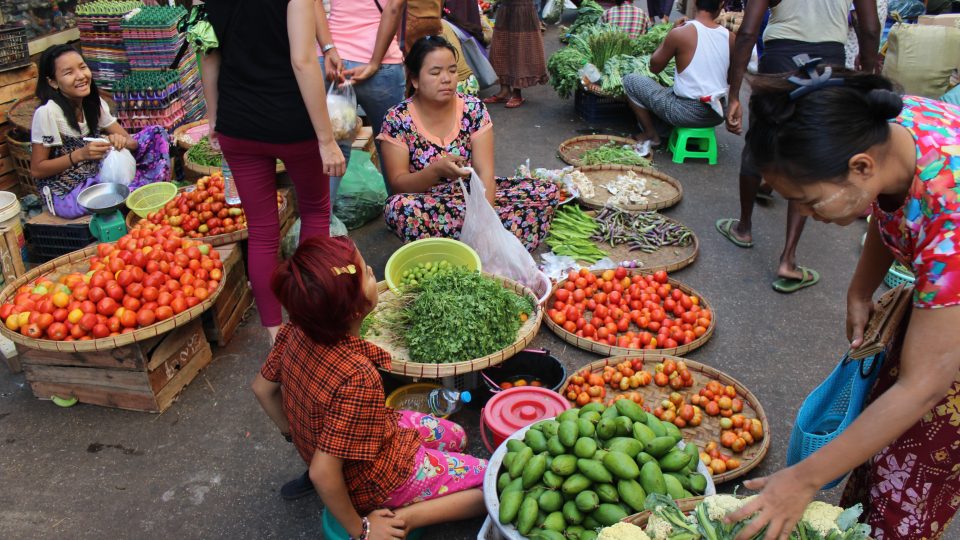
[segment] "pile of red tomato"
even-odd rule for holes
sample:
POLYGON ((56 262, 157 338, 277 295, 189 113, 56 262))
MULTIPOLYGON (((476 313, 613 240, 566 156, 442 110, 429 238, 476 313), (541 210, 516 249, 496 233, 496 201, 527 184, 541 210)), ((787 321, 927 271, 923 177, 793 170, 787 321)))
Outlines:
MULTIPOLYGON (((160 210, 150 213, 146 218, 139 221, 134 227, 149 230, 155 230, 165 225, 171 226, 174 231, 189 238, 199 238, 230 233, 247 228, 245 215, 240 205, 231 205, 226 203, 224 189, 224 180, 218 172, 198 180, 193 190, 179 193, 160 210)), ((282 204, 282 196, 277 194, 277 206, 282 204)))
POLYGON ((586 269, 569 273, 568 278, 554 294, 548 315, 555 324, 576 336, 612 346, 635 349, 669 349, 688 344, 705 334, 711 323, 712 313, 701 305, 698 297, 688 295, 668 282, 668 274, 662 270, 648 275, 635 274, 631 276, 625 268, 620 267, 615 270, 607 270, 598 276, 586 269))
POLYGON ((169 318, 201 303, 217 290, 223 277, 223 265, 218 252, 206 244, 183 238, 170 227, 166 226, 154 231, 135 229, 112 244, 98 244, 97 255, 89 259, 89 271, 66 274, 54 280, 45 275, 19 288, 11 302, 0 305, 0 317, 7 329, 32 338, 59 341, 74 341, 97 339, 131 332, 169 318))

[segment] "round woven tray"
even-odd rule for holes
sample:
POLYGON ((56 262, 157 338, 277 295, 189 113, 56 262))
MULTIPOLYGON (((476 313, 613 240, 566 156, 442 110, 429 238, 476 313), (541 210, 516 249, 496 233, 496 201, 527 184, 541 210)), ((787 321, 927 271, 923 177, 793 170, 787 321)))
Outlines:
MULTIPOLYGON (((203 242, 215 247, 234 243, 248 239, 249 234, 248 227, 229 233, 217 235, 189 239, 203 242)), ((133 212, 129 212, 126 218, 126 225, 128 230, 132 230, 141 220, 147 218, 141 218, 133 212)), ((287 198, 281 193, 282 202, 278 210, 279 214, 282 215, 288 203, 287 198)), ((190 189, 190 186, 179 188, 178 192, 182 192, 190 189)))
MULTIPOLYGON (((0 334, 16 343, 32 349, 60 352, 89 352, 110 350, 161 335, 190 322, 213 305, 223 288, 222 284, 217 290, 201 303, 170 318, 127 334, 92 340, 71 342, 29 338, 0 325, 0 334)), ((18 288, 41 276, 49 276, 53 282, 62 275, 76 271, 86 271, 89 259, 96 255, 97 244, 84 249, 67 254, 36 267, 6 286, 0 293, 2 304, 10 301, 18 288)))
MULTIPOLYGON (((759 401, 754 394, 736 379, 717 369, 694 361, 666 355, 659 355, 654 357, 644 357, 645 371, 653 373, 656 364, 670 358, 685 362, 694 379, 694 386, 679 391, 685 398, 696 393, 711 380, 717 380, 723 384, 735 387, 738 395, 744 402, 743 415, 747 418, 758 418, 764 426, 764 438, 738 455, 725 448, 721 448, 722 453, 741 459, 741 465, 734 470, 713 476, 714 483, 719 484, 743 476, 759 465, 769 450, 771 440, 768 419, 759 401)), ((715 441, 719 445, 721 430, 719 424, 720 417, 711 417, 703 412, 703 423, 695 428, 688 427, 680 429, 684 441, 696 444, 702 452, 708 442, 715 441)), ((661 401, 668 398, 673 391, 670 387, 659 387, 652 383, 648 385, 625 391, 616 390, 606 387, 607 397, 623 393, 638 392, 643 396, 644 402, 652 408, 661 401)), ((627 355, 607 358, 595 361, 571 373, 564 385, 564 390, 574 376, 585 368, 595 373, 600 373, 605 366, 614 366, 622 361, 635 359, 637 355, 627 355)))
MULTIPOLYGON (((400 375, 417 379, 422 378, 434 379, 455 376, 482 370, 501 363, 523 350, 535 337, 540 327, 543 316, 543 308, 537 304, 538 300, 535 294, 528 288, 508 278, 484 274, 499 281, 508 289, 531 299, 536 306, 534 312, 520 328, 515 342, 503 350, 484 357, 467 361, 437 364, 418 363, 409 360, 409 353, 405 347, 392 342, 391 336, 383 334, 366 339, 388 352, 392 356, 389 372, 400 375)), ((384 281, 377 284, 380 302, 396 297, 384 281)))
POLYGON ((632 145, 636 144, 635 139, 609 135, 586 135, 572 138, 561 143, 558 149, 558 157, 568 164, 578 167, 583 165, 581 158, 586 152, 612 142, 621 144, 632 145))
POLYGON ((580 171, 590 179, 594 185, 594 196, 590 199, 581 194, 580 201, 585 207, 600 209, 606 205, 612 194, 601 185, 616 180, 618 176, 630 171, 647 178, 647 189, 651 192, 647 196, 648 202, 644 204, 632 205, 619 205, 615 207, 628 211, 644 211, 657 210, 673 206, 682 200, 683 188, 678 180, 655 169, 617 165, 602 165, 598 166, 580 167, 580 171))
POLYGON ((188 132, 194 128, 201 126, 205 126, 209 123, 205 119, 182 125, 175 130, 174 129, 173 136, 174 142, 181 148, 184 150, 188 150, 199 142, 198 139, 194 139, 188 132))
MULTIPOLYGON (((699 503, 703 501, 704 497, 700 496, 696 497, 681 499, 677 499, 675 502, 681 511, 686 514, 695 510, 699 503)), ((644 511, 627 517, 621 521, 632 524, 642 528, 645 528, 652 512, 644 511)))
MULTIPOLYGON (((207 176, 221 171, 221 167, 214 167, 201 165, 189 159, 189 155, 185 153, 183 157, 184 168, 198 176, 198 177, 207 176)), ((279 174, 285 172, 285 165, 278 159, 276 167, 276 173, 279 174)))
MULTIPOLYGON (((7 120, 11 123, 18 129, 27 133, 31 132, 34 113, 40 105, 39 99, 32 95, 17 100, 7 113, 7 120)), ((109 94, 101 92, 101 97, 107 103, 109 111, 113 116, 117 116, 117 107, 116 103, 109 94)))
MULTIPOLYGON (((665 246, 651 253, 635 250, 631 251, 628 244, 620 244, 612 248, 609 243, 604 241, 593 241, 597 246, 608 253, 608 257, 616 263, 628 261, 637 261, 638 265, 635 269, 647 272, 654 272, 660 270, 671 272, 687 267, 695 261, 699 253, 699 239, 691 230, 693 241, 686 246, 665 246)), ((680 223, 675 220, 666 217, 670 221, 680 223)))
MULTIPOLYGON (((604 344, 577 336, 573 333, 568 332, 556 323, 549 317, 544 317, 547 326, 563 340, 581 349, 607 356, 627 355, 633 358, 642 357, 662 357, 666 355, 681 356, 702 346, 712 337, 716 326, 716 314, 705 299, 698 292, 673 278, 667 280, 674 288, 678 288, 688 295, 697 296, 700 300, 700 306, 711 311, 712 317, 709 326, 704 334, 688 344, 668 349, 654 349, 650 350, 626 348, 604 344)), ((554 293, 565 285, 566 278, 554 286, 554 293)), ((592 319, 592 314, 588 310, 584 315, 588 322, 592 319)), ((649 271, 632 270, 630 274, 638 273, 649 274, 649 271)), ((637 326, 631 321, 630 330, 637 331, 637 326)), ((598 270, 593 273, 598 275, 603 272, 598 270)))

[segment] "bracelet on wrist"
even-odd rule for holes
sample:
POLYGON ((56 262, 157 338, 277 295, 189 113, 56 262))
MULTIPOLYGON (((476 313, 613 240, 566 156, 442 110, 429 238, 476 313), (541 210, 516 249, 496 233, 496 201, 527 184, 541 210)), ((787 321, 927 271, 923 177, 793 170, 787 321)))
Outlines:
POLYGON ((361 534, 355 539, 351 537, 351 540, 367 540, 369 535, 369 521, 367 517, 361 517, 361 534))
POLYGON ((323 46, 321 50, 324 54, 330 51, 331 50, 336 48, 337 47, 333 44, 328 44, 324 46, 323 46))
POLYGON ((70 152, 68 152, 67 156, 71 164, 71 166, 76 166, 76 164, 72 156, 72 151, 70 152))

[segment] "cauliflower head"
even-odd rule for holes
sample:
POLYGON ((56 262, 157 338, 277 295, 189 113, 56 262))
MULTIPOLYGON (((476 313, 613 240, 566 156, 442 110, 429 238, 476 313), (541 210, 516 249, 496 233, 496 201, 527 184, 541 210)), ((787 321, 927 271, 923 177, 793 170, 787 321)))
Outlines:
POLYGON ((670 522, 653 513, 649 517, 645 531, 648 536, 651 540, 667 540, 673 531, 673 527, 670 522))
POLYGON ((713 495, 705 498, 702 503, 706 505, 707 512, 710 519, 714 521, 722 521, 728 513, 738 510, 742 504, 740 499, 730 495, 713 495))
POLYGON ((650 540, 647 534, 638 526, 628 523, 621 522, 612 526, 602 529, 599 534, 597 540, 650 540))
POLYGON ((813 501, 805 510, 801 520, 803 520, 825 537, 833 531, 840 532, 836 522, 837 519, 843 511, 842 508, 819 501, 813 501))

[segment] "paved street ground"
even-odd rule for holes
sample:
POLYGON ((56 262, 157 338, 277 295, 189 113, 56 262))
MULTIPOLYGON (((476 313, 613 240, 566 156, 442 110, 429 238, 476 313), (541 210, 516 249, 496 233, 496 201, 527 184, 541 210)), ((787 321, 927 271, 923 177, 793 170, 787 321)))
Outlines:
MULTIPOLYGON (((318 498, 310 497, 292 503, 280 500, 279 486, 305 470, 296 452, 280 436, 254 400, 248 386, 268 351, 266 332, 257 325, 255 312, 230 345, 216 350, 213 363, 185 390, 177 403, 161 416, 85 405, 64 409, 34 398, 22 375, 13 375, 0 366, 0 538, 316 538, 320 535, 318 498)), ((718 326, 712 341, 688 357, 734 375, 756 394, 769 415, 772 449, 754 476, 783 468, 791 423, 803 399, 829 372, 844 351, 844 296, 858 256, 863 221, 844 228, 809 222, 799 248, 799 261, 821 272, 820 284, 792 295, 781 295, 770 288, 783 240, 786 204, 782 199, 756 210, 755 248, 738 249, 715 232, 715 220, 738 215, 737 173, 742 140, 719 129, 720 164, 673 164, 665 151, 656 153, 656 166, 684 183, 685 199, 664 213, 694 228, 702 249, 696 264, 674 275, 700 291, 715 307, 718 326)), ((555 151, 563 139, 611 126, 591 126, 574 117, 573 102, 560 100, 551 87, 543 86, 523 93, 528 103, 513 112, 494 105, 498 174, 508 174, 529 157, 533 166, 561 166, 555 151)), ((378 274, 399 243, 378 220, 351 234, 378 274)), ((532 346, 549 349, 571 369, 600 357, 568 346, 543 327, 532 346)), ((423 538, 453 540, 475 538, 481 519, 429 529, 423 538)), ((454 417, 469 429, 472 452, 485 456, 478 434, 479 410, 470 408, 454 417)), ((557 48, 557 33, 552 28, 545 37, 548 51, 557 48)), ((630 131, 629 121, 612 132, 630 131)), ((823 496, 835 503, 836 491, 823 496)))

